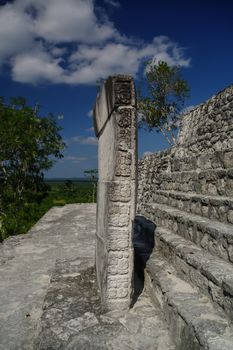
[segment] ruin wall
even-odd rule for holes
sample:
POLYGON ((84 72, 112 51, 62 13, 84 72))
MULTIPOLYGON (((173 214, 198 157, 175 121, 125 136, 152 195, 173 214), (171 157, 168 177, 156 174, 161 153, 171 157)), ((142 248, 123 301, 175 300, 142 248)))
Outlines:
MULTIPOLYGON (((138 212, 146 215, 145 203, 153 202, 155 195, 159 197, 159 192, 163 191, 193 193, 202 194, 208 196, 233 196, 233 86, 230 86, 210 99, 206 102, 198 106, 188 113, 183 115, 178 140, 178 145, 170 149, 144 157, 139 162, 138 212)), ((210 214, 213 218, 220 219, 224 217, 224 221, 228 221, 233 223, 233 210, 230 216, 231 207, 227 212, 225 208, 218 208, 210 214)), ((199 212, 193 203, 193 212, 199 212)), ((172 200, 171 195, 166 200, 172 200)), ((208 211, 208 207, 204 210, 208 211)))

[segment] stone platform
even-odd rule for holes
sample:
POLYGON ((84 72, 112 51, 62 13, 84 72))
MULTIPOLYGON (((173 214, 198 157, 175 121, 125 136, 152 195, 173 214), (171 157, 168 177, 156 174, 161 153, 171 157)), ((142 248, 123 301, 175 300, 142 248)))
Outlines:
MULTIPOLYGON (((32 228, 28 234, 9 238, 0 247, 0 350, 22 350, 93 349, 104 349, 165 350, 174 349, 170 342, 165 324, 159 310, 154 308, 148 296, 144 293, 135 296, 134 304, 128 312, 115 312, 103 313, 101 309, 99 292, 97 286, 94 265, 96 218, 96 207, 92 204, 71 205, 53 208, 32 228)), ((140 291, 142 287, 139 280, 135 278, 136 292, 140 291)))

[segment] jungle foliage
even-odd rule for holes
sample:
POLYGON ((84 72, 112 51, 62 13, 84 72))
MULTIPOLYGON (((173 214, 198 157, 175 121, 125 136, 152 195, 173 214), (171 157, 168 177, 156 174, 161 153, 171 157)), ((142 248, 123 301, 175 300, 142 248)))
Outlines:
POLYGON ((182 76, 181 71, 179 66, 169 66, 166 62, 160 61, 157 63, 149 62, 146 66, 146 81, 147 89, 146 96, 143 96, 139 89, 138 103, 139 125, 144 127, 150 131, 155 130, 161 132, 171 146, 172 145, 176 144, 175 132, 179 125, 179 120, 181 116, 181 112, 184 107, 185 100, 189 95, 189 87, 187 81, 182 76))
POLYGON ((39 206, 48 195, 49 189, 48 185, 44 181, 44 172, 51 168, 56 159, 63 157, 62 152, 65 146, 60 133, 61 128, 58 125, 55 118, 51 115, 44 117, 40 116, 38 106, 34 107, 29 106, 24 98, 20 97, 11 100, 9 104, 5 103, 3 99, 0 100, 0 240, 4 239, 6 236, 26 232, 31 226, 34 221, 40 214, 39 206))

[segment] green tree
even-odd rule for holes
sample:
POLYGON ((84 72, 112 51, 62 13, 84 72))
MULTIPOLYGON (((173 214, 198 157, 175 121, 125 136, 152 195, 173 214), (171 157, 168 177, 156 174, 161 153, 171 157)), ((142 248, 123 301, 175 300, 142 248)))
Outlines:
POLYGON ((146 69, 146 79, 148 96, 144 97, 139 91, 138 103, 139 121, 139 126, 145 126, 150 132, 154 129, 162 133, 170 145, 176 144, 176 140, 174 132, 177 128, 179 123, 180 114, 184 106, 185 99, 189 96, 189 88, 187 82, 182 77, 180 67, 176 66, 171 67, 165 62, 159 61, 157 65, 152 62, 148 62, 146 69))
POLYGON ((74 190, 74 185, 72 180, 68 179, 65 181, 64 188, 65 192, 72 193, 74 190))
POLYGON ((34 204, 40 202, 46 194, 47 188, 43 180, 45 171, 51 168, 55 160, 62 157, 62 151, 65 146, 59 133, 61 129, 53 116, 43 117, 39 117, 39 106, 33 107, 28 106, 26 100, 20 97, 12 99, 9 104, 4 103, 3 99, 0 100, 0 207, 0 237, 4 238, 7 234, 15 234, 23 232, 27 229, 30 222, 30 217, 33 213, 34 208, 34 204))
POLYGON ((92 185, 92 200, 93 204, 95 202, 96 194, 97 185, 98 177, 98 170, 96 169, 89 169, 91 170, 86 170, 84 171, 84 175, 91 181, 92 185))

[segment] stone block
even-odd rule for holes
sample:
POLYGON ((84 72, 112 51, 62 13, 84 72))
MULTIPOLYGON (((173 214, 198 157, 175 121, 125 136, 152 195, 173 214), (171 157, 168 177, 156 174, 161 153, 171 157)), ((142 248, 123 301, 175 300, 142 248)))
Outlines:
POLYGON ((131 106, 135 107, 136 102, 135 97, 134 83, 132 77, 125 75, 119 75, 108 78, 102 87, 101 91, 98 96, 93 110, 95 132, 97 137, 99 136, 106 124, 113 111, 120 106, 131 106))
POLYGON ((98 159, 99 167, 99 174, 97 204, 97 229, 96 266, 98 282, 101 294, 102 305, 105 310, 124 309, 129 307, 131 303, 131 297, 133 290, 132 282, 133 270, 133 255, 132 246, 133 224, 135 215, 136 199, 137 167, 137 138, 135 100, 135 93, 133 79, 129 76, 120 76, 110 77, 105 83, 97 99, 94 111, 94 119, 95 131, 99 141, 98 159), (124 278, 124 284, 122 281, 122 275, 124 278))
POLYGON ((110 183, 109 192, 109 197, 110 201, 117 202, 129 202, 131 198, 131 182, 129 181, 113 181, 110 183))
POLYGON ((128 151, 119 151, 117 155, 115 172, 116 176, 120 176, 129 177, 131 174, 132 155, 129 151, 128 151))
POLYGON ((130 205, 129 203, 109 202, 108 214, 109 226, 120 227, 128 227, 130 223, 130 205))
POLYGON ((132 241, 131 243, 130 238, 128 232, 128 227, 125 228, 127 229, 117 228, 109 228, 107 239, 107 250, 109 251, 113 251, 117 250, 118 251, 122 251, 126 250, 132 246, 132 241))

